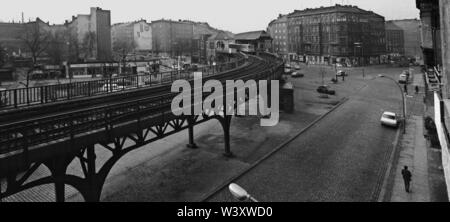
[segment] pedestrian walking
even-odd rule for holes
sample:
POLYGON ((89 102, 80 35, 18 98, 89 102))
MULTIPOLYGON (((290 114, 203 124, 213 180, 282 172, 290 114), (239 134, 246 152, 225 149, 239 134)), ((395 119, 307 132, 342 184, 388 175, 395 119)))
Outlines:
POLYGON ((404 91, 407 95, 408 93, 408 88, 406 83, 404 86, 404 91))
POLYGON ((406 192, 409 193, 410 191, 410 183, 412 180, 412 175, 410 171, 409 171, 407 166, 406 165, 402 171, 402 175, 404 180, 405 188, 406 192))
POLYGON ((415 89, 416 94, 420 93, 419 92, 419 85, 418 87, 416 84, 415 89))

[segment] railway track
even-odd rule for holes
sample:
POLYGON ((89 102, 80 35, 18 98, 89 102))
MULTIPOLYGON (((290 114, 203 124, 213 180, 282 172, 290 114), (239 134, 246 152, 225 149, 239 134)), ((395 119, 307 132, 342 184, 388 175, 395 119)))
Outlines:
MULTIPOLYGON (((176 94, 170 92, 170 86, 162 86, 155 90, 147 91, 152 95, 145 94, 127 101, 109 101, 99 104, 87 107, 83 107, 76 109, 59 111, 58 109, 53 112, 15 121, 4 122, 0 124, 0 154, 3 154, 20 150, 46 143, 73 136, 74 135, 104 128, 109 124, 124 124, 128 121, 132 121, 138 118, 158 118, 158 114, 166 112, 170 110, 170 105, 173 98, 176 94)), ((215 76, 209 76, 202 80, 216 79, 222 82, 238 79, 247 80, 253 78, 258 78, 257 75, 266 72, 273 72, 272 67, 276 66, 275 62, 268 60, 264 60, 258 57, 250 56, 248 65, 243 68, 231 71, 215 76)))

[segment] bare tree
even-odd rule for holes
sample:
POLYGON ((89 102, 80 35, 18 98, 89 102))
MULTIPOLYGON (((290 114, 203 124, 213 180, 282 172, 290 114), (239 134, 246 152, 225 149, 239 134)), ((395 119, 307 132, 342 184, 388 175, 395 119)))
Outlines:
POLYGON ((61 64, 64 59, 64 50, 66 46, 66 43, 63 32, 56 32, 50 35, 49 41, 49 45, 46 51, 46 52, 50 58, 52 63, 56 65, 57 65, 61 64))
POLYGON ((135 51, 136 45, 135 41, 129 41, 121 39, 119 40, 115 41, 113 45, 113 53, 118 57, 122 64, 123 70, 125 70, 126 66, 127 55, 135 51))
POLYGON ((94 56, 94 52, 96 40, 96 33, 94 32, 87 32, 83 38, 81 49, 82 48, 83 59, 84 58, 86 60, 93 57, 94 56))
POLYGON ((1 42, 0 45, 0 68, 3 67, 4 63, 5 64, 7 60, 8 55, 7 57, 7 53, 3 44, 1 42))
POLYGON ((37 21, 31 23, 25 24, 22 32, 19 38, 22 42, 22 43, 30 54, 32 61, 32 67, 27 71, 26 80, 26 84, 22 83, 27 89, 29 86, 30 76, 37 64, 38 59, 47 49, 50 43, 50 33, 42 28, 37 21))

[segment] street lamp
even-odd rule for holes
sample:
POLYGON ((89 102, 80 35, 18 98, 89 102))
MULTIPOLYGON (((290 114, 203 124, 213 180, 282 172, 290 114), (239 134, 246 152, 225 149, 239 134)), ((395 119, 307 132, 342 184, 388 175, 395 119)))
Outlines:
MULTIPOLYGON (((354 45, 355 52, 354 53, 356 58, 356 48, 361 48, 361 56, 364 63, 363 47, 362 43, 360 42, 355 42, 354 45)), ((361 63, 362 65, 362 62, 361 63)))
POLYGON ((404 93, 401 85, 394 79, 388 76, 383 75, 379 75, 380 78, 386 78, 392 80, 399 88, 402 95, 403 112, 404 121, 403 124, 403 134, 406 134, 406 104, 405 93, 404 93))
POLYGON ((229 189, 233 196, 240 201, 245 201, 249 200, 253 202, 259 202, 249 194, 248 193, 248 192, 238 185, 233 183, 229 185, 229 189))

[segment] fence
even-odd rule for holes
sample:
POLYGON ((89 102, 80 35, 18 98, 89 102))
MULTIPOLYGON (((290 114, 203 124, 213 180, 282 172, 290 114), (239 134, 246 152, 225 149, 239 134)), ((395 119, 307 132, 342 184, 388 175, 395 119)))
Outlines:
MULTIPOLYGON (((182 70, 180 71, 172 71, 153 74, 137 75, 109 78, 98 80, 87 81, 53 85, 49 85, 37 87, 21 88, 5 90, 0 91, 0 110, 12 109, 20 107, 51 103, 54 102, 71 100, 71 99, 101 95, 148 87, 152 87, 165 84, 169 84, 178 79, 188 79, 193 77, 193 72, 182 70)), ((241 66, 245 64, 245 57, 238 60, 214 66, 199 67, 198 72, 201 72, 205 75, 213 75, 217 73, 227 71, 241 66)))

